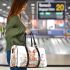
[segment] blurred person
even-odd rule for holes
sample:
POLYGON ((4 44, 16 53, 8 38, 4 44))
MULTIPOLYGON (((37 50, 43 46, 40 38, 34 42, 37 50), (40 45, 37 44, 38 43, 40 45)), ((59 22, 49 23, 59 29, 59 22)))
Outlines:
POLYGON ((70 28, 70 25, 67 17, 65 20, 65 28, 70 28))
MULTIPOLYGON (((7 61, 9 65, 10 63, 10 57, 11 47, 14 45, 21 45, 25 46, 26 44, 26 40, 25 33, 27 33, 28 35, 29 31, 28 26, 27 28, 24 24, 24 22, 22 22, 21 17, 21 13, 25 11, 27 4, 28 0, 13 0, 13 5, 12 3, 11 9, 8 16, 7 20, 6 31, 5 36, 7 44, 6 48, 7 52, 7 61)), ((10 70, 27 70, 27 68, 21 67, 10 67, 10 70)))

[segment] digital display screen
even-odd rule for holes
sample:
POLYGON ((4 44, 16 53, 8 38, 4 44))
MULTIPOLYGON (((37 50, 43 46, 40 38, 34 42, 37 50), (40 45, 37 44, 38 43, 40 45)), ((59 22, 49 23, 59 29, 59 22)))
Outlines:
POLYGON ((42 19, 40 20, 45 19, 54 19, 63 20, 65 17, 65 2, 49 2, 51 3, 45 2, 38 2, 38 13, 37 11, 38 15, 38 19, 42 19))
POLYGON ((56 37, 54 36, 58 37, 57 36, 61 37, 64 36, 64 29, 65 31, 64 26, 64 20, 32 20, 32 33, 33 31, 34 35, 41 36, 45 36, 56 37))
POLYGON ((51 30, 58 29, 63 29, 64 27, 64 20, 47 20, 47 30, 51 30))
POLYGON ((64 30, 62 29, 58 30, 60 29, 55 29, 57 30, 48 30, 48 34, 47 32, 48 36, 53 37, 63 37, 64 35, 64 30))
POLYGON ((32 19, 32 31, 34 35, 41 36, 47 36, 47 20, 38 20, 34 19, 33 21, 32 19))
POLYGON ((63 37, 64 35, 64 20, 47 20, 47 35, 51 37, 63 37))
MULTIPOLYGON (((37 10, 36 8, 37 14, 37 18, 32 19, 32 31, 34 35, 39 36, 44 36, 57 37, 57 36, 60 37, 64 36, 64 31, 65 23, 64 18, 65 20, 65 2, 52 2, 38 1, 37 4, 37 10)), ((32 3, 31 5, 33 5, 32 3)))

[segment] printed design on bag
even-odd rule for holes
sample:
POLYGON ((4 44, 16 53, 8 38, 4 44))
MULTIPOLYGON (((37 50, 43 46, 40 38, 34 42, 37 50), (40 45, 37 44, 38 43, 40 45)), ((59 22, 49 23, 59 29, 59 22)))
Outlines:
MULTIPOLYGON (((11 50, 11 57, 10 66, 13 67, 15 66, 20 67, 26 67, 27 61, 28 60, 27 57, 27 51, 26 51, 24 46, 16 46, 18 47, 14 46, 16 47, 12 46, 13 47, 11 50), (13 49, 13 52, 12 50, 13 49)), ((28 67, 36 67, 38 64, 38 56, 39 58, 38 53, 35 47, 28 47, 29 59, 29 63, 28 67)), ((38 48, 40 55, 40 62, 39 67, 46 67, 47 66, 47 62, 46 58, 45 49, 43 48, 38 48)))
POLYGON ((34 48, 34 50, 30 51, 32 50, 29 50, 29 55, 30 61, 36 61, 37 60, 35 56, 36 54, 35 55, 36 51, 34 48))
MULTIPOLYGON (((20 64, 21 67, 25 65, 27 61, 27 57, 22 58, 21 56, 20 58, 22 62, 20 64), (24 61, 23 62, 23 60, 24 60, 24 61)), ((23 56, 24 56, 24 55, 23 54, 23 56)))
POLYGON ((28 67, 36 67, 36 66, 38 63, 38 55, 37 50, 33 47, 28 47, 29 57, 29 63, 28 67))
POLYGON ((27 63, 27 59, 28 61, 27 57, 27 53, 24 46, 18 46, 18 67, 21 67, 19 66, 24 67, 25 67, 27 63), (21 47, 21 48, 20 49, 20 47, 21 47))
POLYGON ((17 56, 16 52, 16 48, 12 48, 12 52, 11 50, 12 54, 11 53, 12 58, 11 59, 12 63, 11 61, 12 65, 12 66, 16 66, 16 61, 17 57, 16 54, 17 56))

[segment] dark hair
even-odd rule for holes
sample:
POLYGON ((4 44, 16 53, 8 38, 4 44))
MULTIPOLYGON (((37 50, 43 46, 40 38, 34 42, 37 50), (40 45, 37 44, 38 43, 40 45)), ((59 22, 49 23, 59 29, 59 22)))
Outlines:
POLYGON ((12 16, 19 14, 24 6, 25 6, 28 1, 29 0, 13 0, 13 5, 12 3, 11 9, 8 16, 7 20, 12 16))

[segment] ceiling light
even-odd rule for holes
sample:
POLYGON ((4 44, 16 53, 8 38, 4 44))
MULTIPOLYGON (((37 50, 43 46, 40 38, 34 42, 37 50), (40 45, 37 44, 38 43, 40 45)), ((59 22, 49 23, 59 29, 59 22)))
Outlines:
POLYGON ((0 9, 1 12, 3 10, 1 9, 0 9))
POLYGON ((69 16, 70 18, 70 15, 68 15, 69 16))
POLYGON ((6 11, 3 11, 3 13, 6 13, 6 11))
POLYGON ((8 12, 5 13, 8 15, 8 12))
POLYGON ((4 14, 2 15, 5 17, 8 15, 4 14))
POLYGON ((66 14, 68 15, 70 13, 67 12, 66 14))
POLYGON ((67 9, 64 10, 67 11, 67 9))
POLYGON ((3 17, 0 16, 0 22, 4 23, 3 22, 3 17))
POLYGON ((35 7, 34 6, 36 5, 32 3, 31 6, 35 7))
POLYGON ((7 9, 10 9, 10 6, 7 6, 7 9))
POLYGON ((5 6, 8 4, 4 3, 1 5, 5 6))
POLYGON ((67 8, 70 9, 70 7, 67 8))

